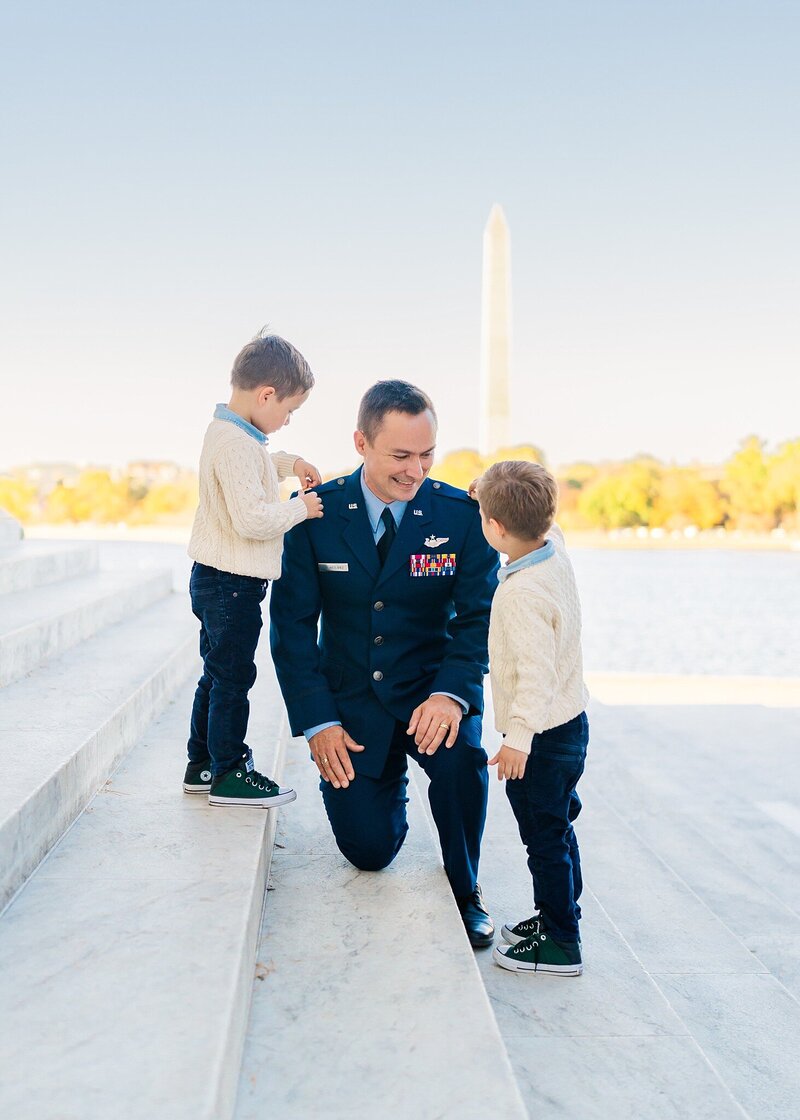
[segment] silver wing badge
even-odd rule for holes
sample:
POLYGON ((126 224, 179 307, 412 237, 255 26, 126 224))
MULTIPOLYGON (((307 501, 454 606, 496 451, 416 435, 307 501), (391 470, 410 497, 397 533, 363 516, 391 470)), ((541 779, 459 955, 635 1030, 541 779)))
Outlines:
POLYGON ((446 537, 442 538, 431 535, 424 542, 425 546, 431 548, 436 548, 444 544, 449 542, 450 538, 446 537))

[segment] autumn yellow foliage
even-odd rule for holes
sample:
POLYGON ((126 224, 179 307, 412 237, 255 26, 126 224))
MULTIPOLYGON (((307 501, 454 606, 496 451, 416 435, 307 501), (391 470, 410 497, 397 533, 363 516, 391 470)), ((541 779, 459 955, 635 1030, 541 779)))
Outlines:
MULTIPOLYGON (((726 462, 714 468, 665 464, 645 455, 624 462, 568 464, 556 471, 560 489, 559 520, 565 527, 609 530, 643 527, 668 531, 691 528, 705 530, 719 526, 767 531, 779 527, 789 531, 800 531, 800 439, 789 440, 771 452, 763 441, 754 436, 746 438, 726 462)), ((145 477, 135 463, 128 474, 90 468, 43 488, 32 471, 0 475, 0 506, 24 523, 36 522, 154 523, 189 524, 197 504, 197 477, 192 473, 175 469, 145 477)), ((488 458, 469 448, 454 451, 436 462, 434 477, 465 489, 493 462, 511 458, 547 464, 542 448, 528 444, 501 449, 488 458)))
POLYGON ((483 457, 475 450, 467 449, 456 451, 448 454, 436 462, 434 473, 436 478, 462 489, 468 489, 471 483, 490 466, 496 462, 511 459, 542 463, 546 466, 544 454, 540 449, 532 445, 520 445, 500 449, 491 456, 483 457))

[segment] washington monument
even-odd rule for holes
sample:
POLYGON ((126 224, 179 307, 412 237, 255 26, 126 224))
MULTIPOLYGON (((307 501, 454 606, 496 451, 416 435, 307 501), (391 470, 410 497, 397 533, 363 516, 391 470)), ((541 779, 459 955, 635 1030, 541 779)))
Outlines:
POLYGON ((509 230, 501 205, 493 204, 483 235, 482 323, 481 402, 480 453, 485 456, 510 445, 510 396, 509 392, 511 309, 510 242, 509 230))

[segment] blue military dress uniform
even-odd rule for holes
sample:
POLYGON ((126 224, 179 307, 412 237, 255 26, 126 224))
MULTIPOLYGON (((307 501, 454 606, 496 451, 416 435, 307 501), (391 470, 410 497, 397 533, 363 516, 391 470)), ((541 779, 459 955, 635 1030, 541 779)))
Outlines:
POLYGON ((399 851, 406 833, 407 756, 411 753, 430 777, 429 798, 440 838, 445 868, 456 896, 468 896, 475 888, 488 785, 485 753, 481 745, 483 678, 488 669, 487 637, 491 599, 497 584, 498 556, 482 536, 478 506, 464 491, 427 478, 407 507, 382 567, 367 514, 360 469, 349 476, 330 481, 317 489, 325 504, 325 517, 300 523, 285 538, 282 578, 273 584, 270 607, 272 652, 293 735, 337 721, 365 751, 350 754, 356 777, 345 790, 321 781, 320 787, 338 846, 353 864, 370 870, 386 866, 399 851), (413 710, 434 692, 461 697, 467 709, 453 748, 440 747, 433 756, 419 755, 413 737, 405 734, 413 710))

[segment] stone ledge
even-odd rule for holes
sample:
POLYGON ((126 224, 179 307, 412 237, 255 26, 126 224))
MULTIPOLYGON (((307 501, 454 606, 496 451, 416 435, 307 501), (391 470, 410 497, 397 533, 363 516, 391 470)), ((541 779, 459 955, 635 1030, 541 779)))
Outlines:
POLYGON ((51 659, 57 657, 104 628, 125 619, 171 593, 172 578, 169 572, 145 573, 94 573, 42 588, 32 588, 4 595, 0 601, 2 620, 0 632, 0 687, 4 687, 51 659))
POLYGON ((0 758, 4 779, 0 795, 0 906, 4 905, 83 808, 174 690, 197 664, 196 629, 185 597, 172 595, 126 622, 117 624, 0 692, 0 758))
MULTIPOLYGON (((0 969, 9 980, 0 997, 0 1017, 16 1026, 5 1047, 5 1060, 16 1075, 0 1088, 0 1112, 17 1120, 102 1120, 124 1114, 126 1120, 223 1120, 231 1114, 248 1012, 258 930, 272 849, 275 814, 261 809, 212 809, 202 795, 184 795, 181 786, 193 685, 187 685, 145 735, 7 910, 0 924, 0 969)), ((274 681, 265 689, 270 670, 267 662, 252 693, 251 735, 258 768, 275 774, 280 768, 283 716, 274 681)))
POLYGON ((93 544, 52 541, 32 541, 26 540, 11 548, 0 549, 0 595, 46 585, 96 571, 98 567, 98 549, 93 544))
POLYGON ((0 507, 0 547, 7 547, 16 545, 23 538, 23 530, 21 524, 4 509, 0 507))

